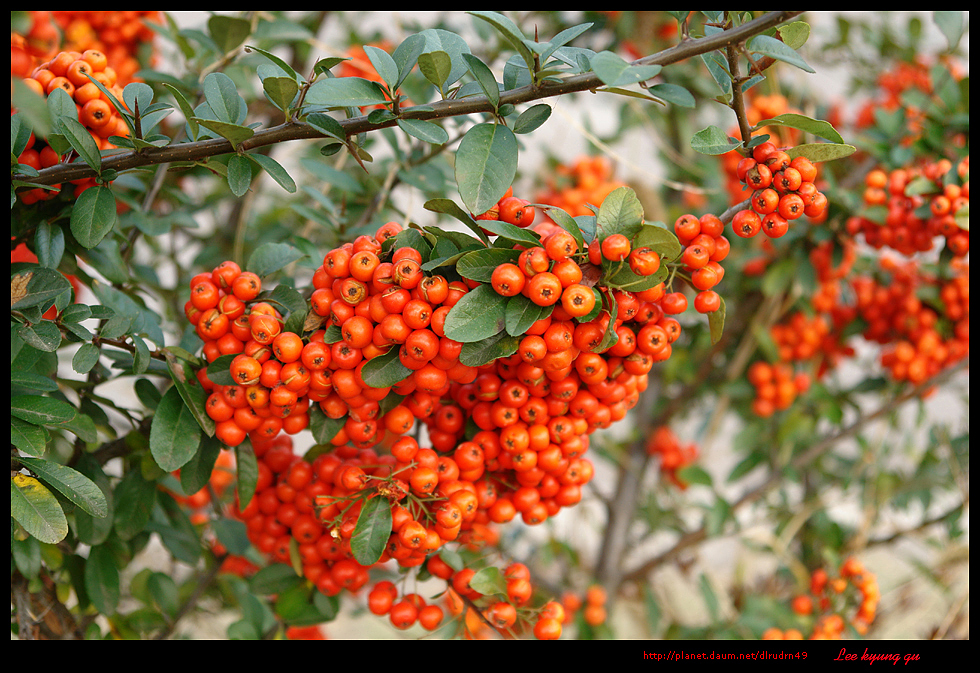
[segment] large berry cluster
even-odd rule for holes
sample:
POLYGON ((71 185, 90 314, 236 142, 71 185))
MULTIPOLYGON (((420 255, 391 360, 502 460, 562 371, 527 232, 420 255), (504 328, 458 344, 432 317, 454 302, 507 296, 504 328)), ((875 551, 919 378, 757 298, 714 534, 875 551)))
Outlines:
MULTIPOLYGON (((666 290, 658 246, 677 255, 678 273, 693 275, 699 311, 716 310, 701 301, 718 281, 727 246, 718 217, 685 219, 677 243, 665 228, 633 222, 620 233, 593 235, 588 244, 550 220, 533 227, 535 208, 509 191, 487 212, 472 216, 471 229, 503 238, 490 247, 456 237, 472 252, 444 271, 420 232, 392 222, 328 251, 313 276, 306 308, 280 312, 282 296, 263 290, 261 278, 229 261, 192 278, 184 313, 204 342, 205 366, 197 372, 218 440, 234 448, 249 440, 259 467, 253 496, 235 507, 255 547, 276 561, 295 563, 322 593, 359 592, 376 567, 426 568, 430 575, 445 579, 449 590, 501 631, 557 638, 564 615, 558 602, 550 609, 533 608, 531 580, 514 565, 497 584, 471 567, 449 567, 437 553, 448 543, 476 547, 496 539, 494 526, 516 519, 533 526, 578 503, 594 469, 586 455, 591 433, 623 418, 645 388, 652 364, 667 359, 681 329, 674 315, 688 308, 685 294, 666 290), (321 444, 307 459, 294 455, 292 436, 311 426, 315 415, 321 444), (483 315, 496 307, 504 319, 488 326, 483 315), (366 542, 371 530, 384 530, 385 538, 366 542)), ((442 622, 444 608, 377 582, 369 597, 369 607, 403 629, 417 623, 431 629, 442 622)))
POLYGON ((937 239, 943 240, 947 249, 956 257, 964 257, 969 251, 968 213, 969 209, 969 156, 957 163, 954 172, 952 162, 946 159, 930 161, 922 165, 891 170, 873 169, 865 177, 864 203, 868 208, 867 212, 850 217, 846 223, 848 232, 853 236, 861 235, 867 244, 877 249, 890 248, 906 255, 933 250, 937 239), (963 227, 958 219, 958 215, 963 221, 963 227))
POLYGON ((21 34, 11 33, 11 74, 23 77, 27 77, 40 61, 50 60, 59 50, 81 52, 96 50, 105 54, 121 86, 134 81, 142 63, 153 63, 152 44, 155 34, 150 24, 162 22, 162 13, 155 10, 131 10, 111 11, 89 10, 60 10, 54 11, 32 10, 25 13, 27 25, 17 27, 21 34))
MULTIPOLYGON (((100 150, 116 147, 108 140, 113 136, 129 136, 129 128, 104 91, 92 79, 96 80, 119 101, 123 101, 122 88, 118 85, 116 72, 108 63, 106 55, 100 51, 92 49, 83 52, 63 51, 36 66, 29 76, 22 80, 33 92, 46 97, 57 89, 65 90, 77 108, 79 121, 88 131, 100 150)), ((50 145, 32 134, 26 147, 17 159, 18 163, 38 171, 62 162, 63 157, 50 145)), ((32 188, 19 195, 25 205, 55 197, 61 185, 55 185, 55 189, 32 188)), ((95 184, 94 177, 74 181, 74 195, 95 184)))
POLYGON ((753 148, 752 153, 739 161, 736 171, 738 179, 751 190, 749 198, 751 207, 737 212, 731 222, 735 234, 746 239, 752 237, 761 231, 771 238, 779 238, 787 233, 790 222, 804 216, 818 221, 826 214, 828 199, 814 184, 817 174, 817 167, 804 156, 793 157, 770 142, 764 142, 753 148))

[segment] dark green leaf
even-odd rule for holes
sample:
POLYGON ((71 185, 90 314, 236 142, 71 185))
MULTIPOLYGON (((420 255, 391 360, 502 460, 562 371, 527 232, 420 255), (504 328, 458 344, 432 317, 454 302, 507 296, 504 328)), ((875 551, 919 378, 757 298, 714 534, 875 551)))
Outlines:
POLYGON ((479 367, 499 359, 508 357, 517 351, 521 337, 512 336, 503 331, 498 334, 489 337, 483 340, 469 343, 463 343, 459 358, 462 364, 473 367, 479 367))
POLYGON ((53 398, 36 395, 15 395, 10 400, 12 416, 36 425, 59 425, 73 419, 77 413, 74 407, 66 402, 53 398))
POLYGON ((700 153, 710 155, 720 155, 731 151, 739 147, 740 143, 730 138, 726 133, 716 126, 710 126, 699 131, 692 137, 691 144, 692 149, 700 153))
POLYGON ((248 191, 252 178, 252 163, 243 155, 235 154, 228 160, 227 182, 233 194, 237 197, 241 197, 248 191))
POLYGON ((516 262, 520 253, 519 250, 503 248, 490 248, 468 252, 458 259, 456 269, 461 276, 468 279, 485 283, 489 283, 492 275, 496 268, 502 264, 509 262, 516 262))
POLYGON ((395 385, 408 377, 413 372, 400 362, 398 355, 399 349, 396 344, 386 353, 368 360, 362 368, 362 378, 366 384, 374 388, 384 388, 395 385))
POLYGON ((84 577, 85 590, 89 599, 101 615, 109 616, 115 613, 120 597, 120 578, 112 549, 106 545, 102 544, 92 548, 85 562, 84 577))
POLYGON ((110 188, 102 185, 97 185, 83 191, 72 208, 70 220, 70 228, 76 240, 81 245, 86 248, 95 248, 112 229, 116 221, 116 204, 115 199, 110 188))
POLYGON ((468 130, 461 141, 456 155, 455 176, 460 195, 466 208, 472 213, 479 214, 486 212, 500 199, 512 184, 517 171, 518 145, 514 133, 506 126, 483 122, 468 130))
POLYGON ((74 469, 48 460, 20 456, 16 459, 25 466, 47 485, 61 493, 64 497, 89 514, 96 517, 106 517, 108 513, 106 500, 102 492, 96 484, 74 469))
POLYGON ((519 134, 530 133, 544 124, 550 117, 553 108, 547 104, 541 103, 532 106, 520 114, 514 125, 514 133, 519 134))
POLYGON ((380 496, 375 496, 364 501, 350 544, 355 559, 363 566, 371 566, 379 560, 384 550, 392 530, 392 519, 391 506, 387 499, 380 496))
POLYGON ((246 269, 260 276, 267 276, 304 257, 303 253, 296 248, 286 243, 270 243, 263 244, 254 251, 246 263, 246 269))
POLYGON ((117 535, 124 540, 129 540, 144 530, 150 519, 156 499, 156 483, 145 479, 139 469, 127 471, 113 492, 114 512, 114 529, 117 535))
POLYGON ((449 135, 442 127, 435 123, 423 120, 407 119, 398 119, 396 123, 404 132, 418 139, 431 144, 440 145, 445 144, 449 139, 449 135))
POLYGON ((201 443, 201 435, 200 428, 190 410, 185 404, 176 387, 171 387, 164 395, 152 421, 149 439, 150 450, 156 463, 165 471, 171 472, 181 467, 194 457, 201 443))
POLYGON ((445 333, 448 338, 464 343, 478 342, 499 334, 505 330, 505 314, 507 298, 499 295, 489 285, 480 285, 465 294, 452 308, 447 315, 445 325, 445 333))
POLYGON ((793 48, 777 39, 766 35, 756 35, 748 40, 745 47, 751 52, 760 53, 775 59, 785 62, 809 73, 817 72, 805 62, 793 48))

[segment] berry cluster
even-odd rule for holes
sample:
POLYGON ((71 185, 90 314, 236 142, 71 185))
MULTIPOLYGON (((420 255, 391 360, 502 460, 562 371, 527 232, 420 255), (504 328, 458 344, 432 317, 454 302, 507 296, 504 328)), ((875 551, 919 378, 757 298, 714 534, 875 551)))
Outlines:
MULTIPOLYGON (((497 539, 496 526, 516 519, 533 526, 578 503, 594 469, 586 454, 591 433, 621 419, 638 400, 653 364, 668 358, 681 329, 674 315, 688 308, 684 293, 666 291, 659 252, 618 232, 596 237, 584 248, 573 234, 548 220, 532 229, 537 245, 516 245, 507 259, 472 275, 463 266, 440 276, 420 251, 416 232, 392 222, 328 251, 313 276, 308 312, 297 325, 295 306, 284 319, 258 276, 229 261, 192 278, 185 313, 204 342, 203 354, 209 365, 196 374, 207 393, 206 413, 215 421, 217 438, 233 448, 249 439, 259 466, 254 496, 234 507, 256 548, 276 561, 294 563, 323 594, 356 593, 371 581, 371 570, 393 564, 405 569, 425 566, 431 575, 445 579, 453 593, 501 633, 529 631, 540 639, 560 636, 564 610, 532 608, 530 578, 516 575, 485 595, 472 589, 473 567, 450 568, 437 554, 448 543, 477 550, 497 539), (446 336, 454 308, 477 291, 525 303, 533 313, 511 347, 489 356, 464 357, 466 344, 446 336), (294 455, 291 436, 308 427, 315 413, 327 430, 317 451, 305 459, 294 455), (386 542, 366 548, 357 532, 370 525, 389 531, 386 542), (623 291, 608 279, 625 278, 643 290, 623 291)), ((674 264, 700 292, 694 306, 703 313, 718 309, 710 303, 728 247, 719 218, 686 216, 677 229, 681 252, 674 264)), ((368 608, 389 618, 397 628, 439 626, 445 610, 412 593, 400 594, 381 581, 369 593, 368 608)), ((535 208, 509 190, 490 211, 473 217, 473 228, 509 226, 526 229, 535 222, 535 208)), ((672 476, 681 463, 671 451, 665 471, 672 476)), ((658 228, 641 232, 660 240, 671 233, 658 228)))
POLYGON ((698 447, 694 443, 682 444, 672 430, 664 425, 656 429, 647 442, 646 450, 651 456, 660 456, 660 468, 665 477, 673 484, 683 490, 689 485, 677 476, 677 471, 684 467, 693 463, 698 458, 698 447))
POLYGON ((262 289, 261 277, 242 269, 233 261, 225 261, 208 273, 197 274, 190 281, 190 297, 184 305, 185 315, 203 341, 203 355, 210 364, 222 356, 231 356, 227 382, 215 382, 208 378, 205 367, 199 370, 197 376, 208 396, 205 405, 206 412, 216 425, 215 436, 227 446, 236 447, 248 437, 273 439, 282 431, 293 435, 308 427, 309 394, 328 385, 323 373, 329 361, 329 350, 322 341, 322 333, 312 335, 307 343, 293 332, 283 332, 282 314, 268 302, 256 301, 262 289))
MULTIPOLYGON (((831 577, 825 569, 819 568, 811 572, 809 592, 795 596, 791 602, 791 608, 803 628, 809 630, 811 640, 841 639, 848 624, 860 636, 865 636, 874 620, 881 595, 876 576, 867 570, 857 558, 850 557, 843 561, 835 576, 831 577)), ((784 630, 773 626, 763 633, 762 638, 768 640, 802 640, 805 636, 800 628, 792 627, 784 630)))
POLYGON ((969 207, 969 156, 957 163, 955 173, 952 162, 946 159, 931 161, 919 166, 890 170, 874 169, 865 176, 864 204, 870 209, 867 213, 850 217, 846 224, 848 233, 854 236, 862 235, 867 244, 877 249, 890 248, 906 255, 933 250, 937 239, 943 240, 947 249, 956 257, 964 257, 969 251, 968 211, 969 207), (962 227, 957 215, 965 219, 962 227))
MULTIPOLYGON (((105 54, 97 50, 87 50, 83 52, 63 51, 34 68, 29 77, 22 79, 37 95, 48 96, 56 89, 61 89, 68 93, 76 105, 78 112, 78 119, 89 132, 100 150, 116 147, 108 139, 113 136, 129 136, 128 126, 106 95, 92 80, 96 80, 108 90, 118 101, 122 102, 122 89, 118 84, 116 71, 109 65, 105 54)), ((50 145, 36 138, 32 134, 26 147, 17 159, 18 163, 37 170, 61 163, 63 157, 50 145)), ((27 205, 57 196, 60 185, 55 185, 56 189, 50 190, 38 187, 26 191, 18 196, 27 205)), ((96 183, 94 178, 75 180, 74 196, 96 183)))
POLYGON ((760 230, 770 238, 779 238, 787 233, 790 222, 805 215, 812 220, 819 221, 826 215, 828 201, 826 196, 818 190, 814 182, 817 175, 817 167, 804 156, 793 157, 770 142, 765 142, 753 148, 751 155, 740 160, 736 169, 737 178, 751 190, 749 200, 751 207, 737 212, 731 222, 735 234, 744 238, 754 237, 760 230))
POLYGON ((804 372, 795 372, 791 363, 781 361, 774 364, 763 360, 759 360, 751 364, 747 371, 747 379, 755 390, 755 397, 752 403, 752 412, 765 419, 777 411, 788 409, 799 395, 809 389, 810 381, 809 375, 804 372))
POLYGON ((697 292, 694 301, 694 309, 700 313, 713 313, 721 307, 721 297, 713 288, 724 278, 724 270, 721 264, 728 256, 730 249, 730 243, 724 235, 724 224, 718 216, 708 213, 699 218, 691 214, 683 214, 674 222, 674 231, 683 249, 680 259, 684 271, 690 275, 689 282, 697 292))
MULTIPOLYGON (((745 98, 745 116, 750 126, 755 128, 762 120, 771 119, 787 113, 799 113, 800 111, 791 107, 786 97, 780 94, 764 95, 755 95, 750 91, 745 98)), ((737 174, 737 167, 743 156, 739 151, 733 150, 720 156, 727 191, 732 205, 744 200, 744 183, 737 174)), ((801 134, 799 130, 789 126, 776 125, 759 128, 757 132, 759 136, 768 135, 772 143, 781 146, 793 146, 798 142, 801 134)), ((741 129, 737 126, 733 126, 728 130, 728 135, 735 138, 741 138, 741 129)))
POLYGON ((899 263, 884 257, 881 279, 861 275, 852 280, 857 314, 867 325, 863 335, 868 340, 886 346, 880 360, 894 380, 920 383, 969 354, 969 266, 958 264, 959 271, 946 280, 926 277, 914 261, 899 263), (939 304, 921 299, 938 292, 939 304))
POLYGON ((58 50, 84 52, 92 49, 106 54, 108 62, 115 72, 121 86, 134 80, 136 73, 152 54, 144 53, 155 37, 155 33, 149 24, 162 22, 162 13, 155 10, 126 10, 116 11, 82 10, 64 10, 50 11, 32 10, 27 13, 31 24, 19 35, 11 34, 12 75, 27 77, 39 61, 49 60, 58 50))

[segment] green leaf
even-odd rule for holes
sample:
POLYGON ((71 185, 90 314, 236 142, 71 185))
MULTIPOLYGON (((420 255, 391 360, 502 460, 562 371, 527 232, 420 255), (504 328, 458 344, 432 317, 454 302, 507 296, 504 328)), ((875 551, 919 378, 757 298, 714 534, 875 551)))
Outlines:
POLYGON ((162 352, 167 362, 171 377, 179 393, 201 428, 209 436, 214 436, 215 422, 207 415, 205 407, 207 395, 197 381, 195 374, 189 363, 178 358, 171 349, 165 348, 162 352))
POLYGON ((456 155, 455 176, 460 195, 466 208, 472 213, 479 214, 486 212, 501 198, 512 184, 517 171, 518 145, 514 132, 505 126, 489 123, 483 123, 474 126, 468 130, 461 141, 456 155))
POLYGON ((363 566, 371 566, 379 560, 384 550, 392 530, 392 519, 391 506, 387 499, 380 496, 375 496, 364 501, 352 536, 350 545, 355 559, 363 566))
POLYGON ((848 144, 830 143, 810 143, 798 145, 788 150, 787 153, 791 159, 799 156, 803 156, 815 163, 820 162, 825 162, 847 157, 853 154, 857 151, 856 147, 848 144))
POLYGON ((741 143, 729 137, 724 131, 717 127, 712 125, 698 132, 692 137, 691 144, 692 149, 700 153, 710 155, 720 155, 731 151, 739 147, 741 143))
POLYGON ((147 588, 152 598, 154 604, 165 614, 171 618, 175 616, 179 608, 180 599, 177 586, 174 580, 167 574, 158 571, 151 573, 147 580, 147 588))
POLYGON ((230 554, 237 555, 242 555, 248 551, 251 543, 248 537, 247 529, 245 523, 239 519, 225 518, 219 518, 209 522, 218 540, 227 549, 230 554))
POLYGON ((748 40, 746 47, 748 51, 761 54, 785 62, 809 73, 817 72, 807 64, 793 48, 777 39, 766 35, 756 35, 748 40))
POLYGON ((76 534, 80 542, 92 546, 99 545, 107 539, 112 531, 114 515, 114 506, 112 489, 110 481, 97 460, 89 454, 81 456, 75 466, 77 470, 91 480, 101 491, 106 504, 107 515, 103 517, 95 517, 82 510, 77 510, 74 514, 76 534))
POLYGON ((289 75, 298 82, 305 82, 305 79, 292 68, 287 62, 270 52, 251 45, 247 45, 243 48, 246 53, 254 51, 261 54, 284 72, 289 75))
POLYGON ((485 596, 493 595, 497 594, 506 595, 507 591, 506 580, 499 568, 492 566, 488 566, 477 571, 471 578, 469 584, 476 591, 485 596))
POLYGON ((298 576, 289 565, 282 563, 276 563, 259 569, 248 581, 250 592, 259 595, 266 595, 279 594, 289 590, 296 586, 305 582, 304 578, 298 576))
POLYGON ((470 54, 463 54, 463 58, 466 62, 471 73, 495 110, 499 105, 499 86, 490 68, 478 58, 470 54))
POLYGON ((12 397, 10 401, 11 409, 11 416, 36 425, 59 425, 72 420, 76 415, 76 409, 65 401, 37 395, 17 395, 12 397))
POLYGON ((258 461, 250 442, 246 441, 235 448, 236 460, 236 486, 240 509, 245 509, 255 493, 258 480, 258 461))
POLYGON ((632 241, 634 249, 648 247, 660 254, 662 261, 672 261, 680 257, 684 249, 674 233, 663 226, 645 223, 632 241))
POLYGON ((101 154, 90 131, 76 119, 68 117, 61 119, 61 130, 71 145, 86 164, 97 172, 101 174, 101 154))
POLYGON ((254 130, 248 127, 218 120, 212 120, 198 117, 194 117, 193 120, 221 137, 226 139, 236 147, 254 135, 254 130))
POLYGON ((545 214, 553 221, 571 234, 575 239, 580 249, 584 249, 587 247, 584 235, 575 218, 561 208, 554 207, 550 207, 545 210, 545 214))
POLYGON ((519 134, 523 134, 532 132, 544 124, 550 117, 552 110, 551 106, 545 103, 541 103, 532 106, 520 114, 518 118, 514 123, 514 133, 519 134))
POLYGON ((115 199, 110 188, 102 185, 97 185, 83 191, 72 207, 70 219, 70 229, 77 242, 84 247, 90 249, 96 247, 112 229, 116 221, 116 204, 115 199))
POLYGON ((553 306, 541 306, 536 304, 524 295, 519 294, 510 298, 505 308, 505 327, 507 334, 517 337, 523 337, 531 326, 537 321, 551 314, 553 306))
POLYGON ((808 23, 804 21, 794 21, 777 28, 781 41, 792 49, 797 50, 801 48, 809 38, 810 32, 810 27, 808 23))
POLYGON ((267 77, 262 80, 263 90, 273 104, 285 113, 289 110, 299 90, 299 86, 295 79, 290 77, 267 77))
POLYGON ((11 444, 20 451, 35 456, 41 456, 45 451, 49 434, 45 428, 25 421, 15 417, 10 418, 11 444))
POLYGON ((515 249, 497 248, 490 248, 477 250, 466 253, 457 260, 456 269, 461 276, 468 279, 485 283, 489 283, 492 275, 499 265, 509 262, 516 262, 521 252, 515 249))
POLYGON ((243 155, 235 154, 228 160, 227 182, 233 194, 237 197, 242 197, 248 191, 252 178, 252 163, 243 155))
POLYGON ((483 340, 469 343, 463 343, 459 357, 460 362, 466 366, 479 367, 501 358, 505 358, 517 352, 521 337, 512 336, 503 331, 498 334, 489 337, 483 340))
POLYGON ((214 15, 207 21, 208 31, 221 53, 228 53, 238 48, 251 33, 251 23, 245 19, 224 15, 214 15))
POLYGON ((398 80, 399 70, 397 65, 392 57, 385 51, 372 45, 365 45, 364 50, 369 60, 378 74, 388 87, 393 91, 398 80))
POLYGON ((115 613, 120 597, 120 580, 119 571, 116 565, 113 550, 107 545, 103 544, 92 548, 85 562, 84 575, 84 585, 87 596, 100 614, 107 616, 115 613))
POLYGON ((717 310, 708 314, 709 329, 712 344, 717 344, 720 340, 723 334, 726 315, 726 304, 723 296, 721 298, 721 304, 717 310))
POLYGON ((56 298, 67 290, 71 290, 71 286, 66 277, 55 269, 33 265, 11 277, 11 310, 22 310, 36 306, 42 312, 51 306, 56 298))
POLYGON ((17 460, 31 471, 47 485, 58 491, 67 499, 92 516, 103 518, 107 516, 108 510, 105 496, 95 483, 74 469, 48 460, 19 456, 17 460))
POLYGON ((628 187, 619 187, 608 194, 599 208, 596 221, 597 235, 600 241, 613 234, 621 234, 632 240, 635 235, 640 232, 643 225, 643 208, 634 190, 628 187))
POLYGON ((230 126, 239 126, 244 122, 247 114, 247 107, 243 99, 238 93, 233 80, 226 74, 219 72, 212 72, 205 77, 202 87, 206 103, 215 117, 215 121, 222 122, 230 126))
POLYGON ((701 54, 701 58, 713 79, 721 91, 723 99, 727 101, 732 98, 732 84, 731 75, 728 71, 725 62, 725 58, 721 51, 716 50, 705 54, 701 54))
POLYGON ((336 138, 342 141, 346 141, 346 134, 340 122, 332 117, 324 113, 316 112, 318 113, 312 113, 305 118, 306 123, 325 135, 336 138))
POLYGON ((499 334, 505 330, 505 314, 507 298, 497 294, 489 285, 481 285, 464 294, 447 314, 444 330, 447 337, 462 343, 477 342, 499 334))
POLYGON ((526 37, 517 25, 510 19, 501 13, 490 11, 470 11, 468 13, 492 25, 510 44, 525 62, 530 72, 534 70, 534 55, 525 43, 526 37))
POLYGON ((124 540, 129 540, 144 530, 150 519, 156 499, 156 483, 145 479, 138 468, 125 473, 113 492, 114 512, 115 518, 113 527, 117 535, 124 540))
POLYGON ((367 385, 374 388, 384 388, 393 386, 407 378, 413 372, 400 362, 399 355, 399 348, 395 345, 386 353, 366 361, 362 369, 362 378, 367 385))
POLYGON ((471 215, 450 199, 441 199, 431 199, 423 204, 423 208, 432 212, 449 215, 453 217, 465 225, 477 235, 484 244, 489 244, 489 239, 487 235, 476 222, 471 215))
POLYGON ((808 117, 801 114, 785 113, 773 118, 760 121, 755 128, 770 126, 784 126, 798 129, 828 140, 834 143, 842 143, 843 139, 829 122, 808 117))
POLYGON ((345 77, 324 79, 313 83, 308 90, 305 100, 306 104, 331 107, 357 107, 384 104, 389 102, 382 89, 377 83, 359 77, 345 77))
POLYGON ((436 145, 442 145, 449 141, 449 137, 448 132, 436 123, 424 120, 408 119, 397 119, 396 123, 404 132, 424 142, 436 145))
POLYGON ((685 88, 675 84, 665 83, 659 83, 649 87, 647 90, 651 95, 678 106, 688 108, 695 108, 695 97, 685 88))
POLYGON ((47 320, 43 320, 33 325, 21 325, 17 330, 17 335, 26 343, 36 349, 45 352, 54 352, 60 347, 62 339, 61 333, 57 326, 54 322, 47 320))
POLYGON ((452 62, 448 53, 440 50, 435 50, 419 54, 417 61, 420 71, 427 80, 442 91, 452 71, 452 62))
POLYGON ((661 65, 643 65, 633 66, 611 51, 602 51, 592 56, 590 60, 591 67, 596 76, 608 86, 626 86, 648 80, 659 74, 662 69, 661 65))
POLYGON ((44 543, 55 544, 66 538, 69 529, 67 519, 56 497, 34 477, 18 473, 11 476, 11 497, 10 506, 12 518, 24 528, 27 533, 44 543))
POLYGON ((246 269, 263 277, 271 274, 306 256, 300 250, 286 243, 270 243, 263 244, 256 249, 249 258, 246 264, 246 269))
POLYGON ((164 395, 152 420, 149 438, 150 451, 157 464, 165 471, 171 472, 181 467, 193 458, 201 444, 201 432, 193 414, 185 404, 177 388, 172 386, 164 395))

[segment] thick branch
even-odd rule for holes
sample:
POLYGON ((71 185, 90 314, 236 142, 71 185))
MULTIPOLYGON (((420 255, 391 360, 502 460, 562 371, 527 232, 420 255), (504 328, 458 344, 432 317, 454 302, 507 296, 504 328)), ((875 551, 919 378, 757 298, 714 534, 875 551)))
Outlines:
MULTIPOLYGON (((670 65, 704 53, 734 45, 803 13, 782 11, 768 13, 736 28, 703 38, 687 40, 656 54, 634 61, 635 65, 670 65)), ((204 140, 136 151, 126 151, 102 158, 102 170, 122 171, 144 166, 187 161, 196 161, 237 151, 231 142, 222 138, 204 140)), ((499 104, 522 104, 555 96, 600 89, 605 85, 594 73, 569 76, 558 83, 546 82, 525 86, 501 94, 499 104)), ((431 120, 480 113, 493 113, 494 107, 485 96, 472 96, 464 99, 436 101, 422 110, 401 110, 401 118, 431 120)), ((293 140, 322 139, 326 137, 308 124, 297 122, 288 122, 258 132, 240 144, 238 150, 244 152, 269 145, 293 140)), ((12 181, 23 181, 43 185, 53 185, 72 180, 97 176, 96 172, 83 163, 69 165, 59 164, 39 171, 38 176, 12 175, 12 181)), ((396 119, 378 123, 369 123, 367 115, 339 121, 348 137, 397 125, 396 119)))

